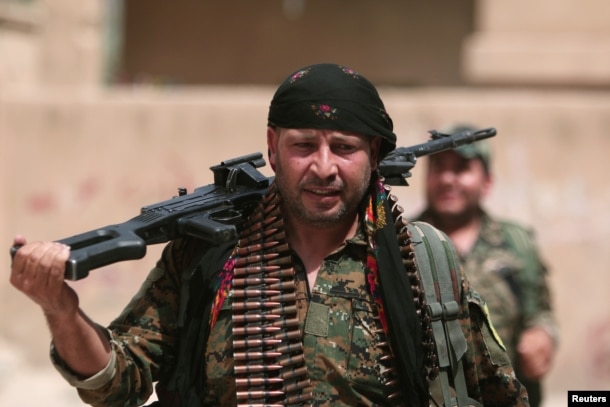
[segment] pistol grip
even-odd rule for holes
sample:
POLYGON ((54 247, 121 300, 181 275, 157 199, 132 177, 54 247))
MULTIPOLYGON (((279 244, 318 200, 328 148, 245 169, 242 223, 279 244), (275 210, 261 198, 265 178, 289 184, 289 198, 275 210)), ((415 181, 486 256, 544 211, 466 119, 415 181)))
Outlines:
POLYGON ((241 219, 241 215, 235 211, 226 211, 224 218, 217 215, 214 220, 207 214, 197 214, 193 216, 185 217, 178 220, 178 227, 179 233, 200 238, 213 244, 226 243, 238 240, 238 235, 237 230, 233 223, 237 220, 241 219))

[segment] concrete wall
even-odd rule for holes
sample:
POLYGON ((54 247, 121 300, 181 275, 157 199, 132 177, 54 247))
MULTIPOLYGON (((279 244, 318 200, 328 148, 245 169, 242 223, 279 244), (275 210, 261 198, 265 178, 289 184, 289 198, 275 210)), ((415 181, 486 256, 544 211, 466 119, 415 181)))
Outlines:
POLYGON ((610 82, 610 4, 604 0, 582 0, 577 2, 568 0, 541 0, 534 2, 523 0, 506 2, 495 0, 478 0, 476 10, 476 30, 463 44, 463 74, 470 83, 485 84, 519 84, 531 86, 608 86, 610 82))
MULTIPOLYGON (((224 159, 264 149, 265 113, 273 88, 228 88, 206 87, 183 92, 146 90, 87 93, 4 94, 0 102, 2 157, 0 216, 3 246, 9 248, 13 234, 22 233, 31 239, 56 239, 129 219, 138 214, 140 207, 172 197, 178 187, 192 188, 212 182, 209 167, 224 159)), ((610 237, 610 187, 605 177, 610 168, 606 153, 610 150, 610 94, 576 91, 533 93, 523 90, 407 90, 386 87, 381 91, 396 125, 400 146, 426 141, 428 130, 464 120, 498 128, 498 135, 493 141, 497 185, 488 203, 490 211, 530 223, 537 229, 541 247, 552 271, 551 282, 562 333, 561 346, 553 372, 545 382, 549 394, 562 398, 568 389, 607 389, 610 377, 607 358, 610 347, 609 253, 606 242, 610 237)), ((132 296, 161 249, 153 246, 143 260, 124 262, 93 271, 88 278, 74 283, 85 308, 97 322, 108 323, 132 296)), ((0 282, 0 313, 4 322, 0 336, 22 349, 26 357, 22 367, 48 368, 46 328, 37 308, 5 282, 0 282)), ((408 213, 418 210, 422 199, 421 168, 415 168, 410 188, 394 188, 408 213)))
POLYGON ((415 0, 385 0, 382 7, 378 3, 360 0, 294 0, 255 2, 247 0, 234 0, 230 2, 196 1, 176 1, 170 5, 165 0, 148 0, 144 2, 125 2, 122 62, 117 68, 118 79, 128 83, 152 82, 187 84, 223 83, 230 84, 274 84, 281 81, 287 73, 309 63, 330 61, 356 67, 377 83, 411 85, 454 85, 462 82, 458 68, 461 64, 461 42, 473 29, 473 0, 423 2, 415 0))

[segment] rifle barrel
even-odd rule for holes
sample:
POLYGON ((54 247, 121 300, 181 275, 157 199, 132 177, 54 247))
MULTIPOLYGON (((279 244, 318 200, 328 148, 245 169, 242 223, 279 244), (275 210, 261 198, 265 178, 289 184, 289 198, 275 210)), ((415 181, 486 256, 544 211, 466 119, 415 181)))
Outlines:
POLYGON ((495 128, 487 128, 475 131, 465 131, 449 135, 444 134, 434 131, 429 131, 432 135, 432 140, 423 143, 408 147, 401 147, 394 150, 390 156, 399 155, 412 154, 416 157, 419 157, 436 153, 450 149, 458 148, 458 147, 495 136, 497 132, 495 128))

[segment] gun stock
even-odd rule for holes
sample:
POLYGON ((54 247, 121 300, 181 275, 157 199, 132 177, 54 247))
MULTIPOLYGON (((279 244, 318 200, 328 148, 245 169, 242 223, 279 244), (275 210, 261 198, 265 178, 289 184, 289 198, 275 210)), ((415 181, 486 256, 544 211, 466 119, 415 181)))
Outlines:
MULTIPOLYGON (((181 236, 193 236, 215 244, 224 243, 237 240, 240 227, 266 192, 273 179, 265 176, 256 169, 266 164, 261 153, 255 153, 224 161, 218 165, 210 167, 214 174, 214 184, 196 188, 191 194, 181 189, 177 197, 142 208, 139 215, 123 223, 107 226, 59 240, 72 248, 66 266, 65 277, 69 280, 78 280, 86 277, 91 270, 121 261, 140 259, 145 256, 147 245, 167 242, 181 236)), ((380 163, 379 172, 391 185, 408 185, 405 179, 411 176, 410 171, 414 166, 418 157, 435 153, 494 136, 497 132, 492 128, 471 132, 465 132, 448 135, 431 130, 432 140, 415 146, 396 148, 380 163)), ((11 252, 12 257, 19 248, 13 245, 11 252)))

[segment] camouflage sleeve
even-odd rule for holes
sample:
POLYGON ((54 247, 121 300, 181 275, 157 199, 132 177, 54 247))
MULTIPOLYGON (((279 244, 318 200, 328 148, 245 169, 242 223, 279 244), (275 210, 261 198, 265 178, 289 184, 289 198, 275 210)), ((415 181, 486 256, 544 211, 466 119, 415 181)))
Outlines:
MULTIPOLYGON (((57 352, 54 343, 51 343, 50 351, 50 355, 53 365, 68 383, 74 387, 88 389, 97 389, 113 378, 116 362, 116 353, 112 352, 108 364, 100 371, 93 376, 84 378, 78 374, 75 373, 61 358, 57 352)), ((106 332, 103 327, 100 326, 102 332, 106 332)))
POLYGON ((527 390, 517 379, 504 345, 496 332, 490 319, 486 304, 471 286, 465 278, 462 285, 462 327, 467 339, 467 353, 464 359, 464 368, 470 397, 482 402, 484 406, 504 407, 515 406, 525 407, 529 406, 527 390))
POLYGON ((140 405, 146 402, 153 391, 153 385, 158 379, 163 368, 169 368, 175 357, 178 331, 177 324, 180 288, 180 274, 188 244, 184 241, 178 240, 167 245, 160 259, 149 274, 139 290, 122 312, 108 327, 114 362, 114 372, 110 375, 111 379, 98 388, 90 389, 91 386, 77 387, 82 400, 95 407, 110 406, 115 407, 140 405))
POLYGON ((523 297, 522 301, 523 311, 523 327, 528 328, 536 326, 544 327, 557 343, 559 339, 558 330, 552 308, 552 299, 548 279, 549 271, 541 256, 533 230, 507 221, 504 225, 504 232, 510 244, 524 263, 519 275, 523 297))

